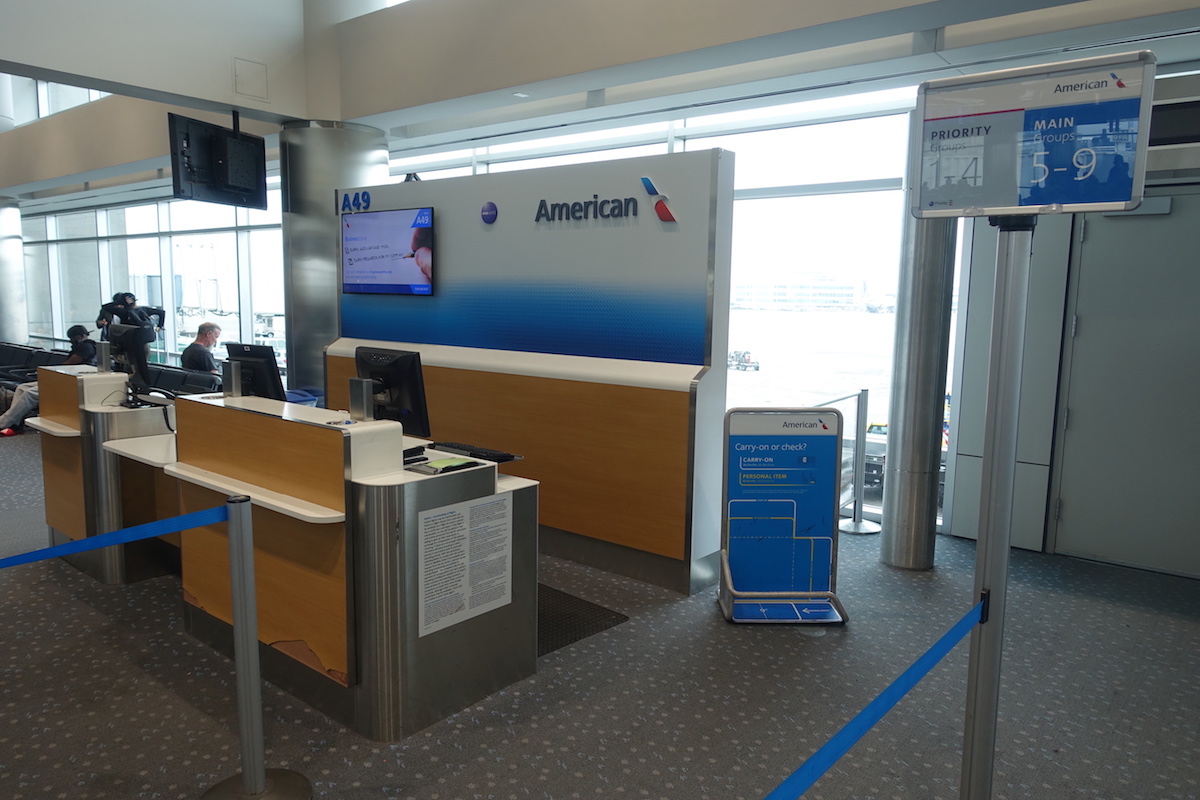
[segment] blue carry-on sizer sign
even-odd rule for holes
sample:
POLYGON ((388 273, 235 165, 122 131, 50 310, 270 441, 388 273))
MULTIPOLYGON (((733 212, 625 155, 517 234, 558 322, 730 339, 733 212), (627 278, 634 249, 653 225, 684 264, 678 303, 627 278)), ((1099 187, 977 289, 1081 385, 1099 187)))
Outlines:
POLYGON ((842 415, 834 408, 806 409, 732 409, 726 413, 722 542, 722 567, 718 600, 726 619, 737 622, 826 623, 848 621, 848 615, 835 593, 842 447, 842 415))

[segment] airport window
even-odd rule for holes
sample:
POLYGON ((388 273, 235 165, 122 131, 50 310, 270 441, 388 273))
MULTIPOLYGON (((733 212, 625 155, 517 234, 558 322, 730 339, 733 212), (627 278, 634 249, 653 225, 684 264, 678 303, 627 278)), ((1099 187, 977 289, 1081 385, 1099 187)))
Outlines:
POLYGON ((158 215, 158 208, 156 204, 147 204, 134 206, 113 208, 107 210, 108 235, 129 235, 155 233, 159 230, 158 215))
MULTIPOLYGON (((31 342, 45 346, 50 346, 54 338, 54 325, 52 311, 51 287, 49 263, 49 245, 45 243, 25 246, 24 252, 26 304, 31 342)), ((44 231, 44 218, 41 225, 44 231)))
POLYGON ((11 89, 13 105, 13 119, 14 125, 18 126, 39 120, 38 87, 35 79, 16 76, 8 76, 0 75, 0 81, 8 78, 11 82, 11 89))
POLYGON ((59 306, 62 310, 61 325, 55 324, 55 335, 61 332, 64 337, 67 328, 78 323, 94 329, 98 306, 97 298, 101 297, 98 243, 94 240, 86 241, 57 243, 51 250, 51 261, 58 269, 51 269, 52 285, 55 276, 58 280, 59 306))
POLYGON ((666 143, 660 144, 577 153, 516 161, 509 161, 493 163, 488 168, 488 173, 496 173, 574 164, 578 164, 664 154, 668 152, 666 143))
POLYGON ((760 369, 729 372, 728 406, 812 406, 868 388, 871 420, 886 421, 890 391, 895 295, 898 281, 903 220, 902 191, 894 191, 737 200, 734 213, 729 349, 749 353, 760 369), (775 287, 773 295, 764 295, 760 287, 775 287))
MULTIPOLYGON (((249 256, 254 343, 271 345, 274 349, 281 369, 286 368, 286 341, 287 322, 285 314, 282 231, 278 228, 250 231, 249 236, 249 256)), ((233 341, 223 326, 222 338, 226 341, 233 341)))
POLYGON ((47 218, 44 216, 22 216, 22 238, 24 242, 37 241, 45 241, 47 238, 47 218))
POLYGON ((53 83, 43 83, 45 94, 45 101, 41 105, 45 110, 42 116, 48 116, 90 102, 90 91, 85 88, 53 83))
POLYGON ((58 215, 56 219, 57 227, 57 238, 62 239, 88 238, 97 236, 97 220, 94 212, 82 212, 84 213, 64 214, 58 215))
POLYGON ((686 149, 690 151, 720 147, 736 152, 735 189, 843 182, 902 176, 904 172, 908 121, 905 115, 889 116, 692 139, 687 140, 686 149))
POLYGON ((204 322, 214 322, 222 328, 222 337, 227 341, 240 341, 240 310, 237 237, 233 231, 210 233, 171 236, 171 258, 177 295, 175 299, 175 319, 178 330, 173 350, 178 353, 192 341, 200 324, 204 322))
POLYGON ((13 122, 18 126, 106 97, 109 93, 101 91, 0 73, 0 80, 10 82, 13 107, 13 122))
POLYGON ((177 363, 178 354, 193 339, 200 321, 219 323, 224 341, 249 341, 273 345, 282 362, 284 348, 281 204, 277 178, 269 181, 267 210, 252 210, 188 201, 164 200, 70 212, 26 215, 22 218, 30 339, 46 346, 64 345, 66 329, 77 322, 94 329, 98 307, 119 291, 131 291, 142 305, 167 309, 164 331, 150 353, 153 360, 177 363))
POLYGON ((187 231, 204 229, 231 228, 236 225, 235 210, 232 206, 201 202, 173 202, 168 206, 171 231, 187 231))

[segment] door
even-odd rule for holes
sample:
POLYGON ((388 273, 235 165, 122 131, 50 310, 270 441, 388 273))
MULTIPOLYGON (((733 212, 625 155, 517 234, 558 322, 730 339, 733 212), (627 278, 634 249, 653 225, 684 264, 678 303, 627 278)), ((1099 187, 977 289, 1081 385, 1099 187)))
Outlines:
POLYGON ((1084 226, 1073 255, 1058 417, 1054 484, 1058 502, 1051 501, 1050 541, 1054 552, 1183 575, 1200 576, 1200 523, 1192 506, 1200 484, 1200 236, 1200 194, 1148 198, 1143 208, 1154 213, 1114 215, 1090 214, 1075 221, 1084 226))

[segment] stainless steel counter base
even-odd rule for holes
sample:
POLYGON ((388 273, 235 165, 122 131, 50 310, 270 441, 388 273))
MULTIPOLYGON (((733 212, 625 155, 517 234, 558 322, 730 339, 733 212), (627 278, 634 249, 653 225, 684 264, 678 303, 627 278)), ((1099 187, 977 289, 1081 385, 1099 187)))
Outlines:
POLYGON ((355 695, 355 730, 372 739, 391 740, 407 736, 535 672, 537 653, 537 485, 530 485, 513 492, 512 603, 425 636, 420 636, 420 604, 418 570, 418 514, 423 511, 494 494, 494 472, 483 470, 454 473, 436 479, 383 487, 354 486, 354 575, 359 683, 355 695))
MULTIPOLYGON (((342 686, 260 642, 262 677, 367 738, 386 742, 404 738, 536 672, 537 650, 537 484, 528 484, 512 491, 512 603, 421 638, 417 544, 418 518, 420 512, 496 494, 494 470, 472 470, 392 486, 351 485, 352 509, 347 521, 351 537, 354 617, 352 681, 349 687, 342 686)), ((232 657, 232 628, 227 624, 185 603, 185 628, 195 637, 232 657)))
MULTIPOLYGON (((80 436, 86 532, 87 538, 123 528, 121 504, 120 457, 106 450, 103 444, 108 441, 169 433, 173 428, 173 409, 158 407, 134 409, 119 407, 96 409, 80 406, 80 436)), ((86 552, 64 559, 93 578, 107 584, 122 584, 179 571, 178 550, 155 539, 86 552)), ((51 544, 62 544, 70 539, 51 527, 51 544)))
MULTIPOLYGON (((110 584, 119 583, 132 583, 169 574, 180 574, 180 558, 178 548, 158 539, 147 539, 125 544, 63 556, 62 560, 99 582, 110 584)), ((74 540, 52 527, 48 527, 49 546, 66 544, 74 540)))

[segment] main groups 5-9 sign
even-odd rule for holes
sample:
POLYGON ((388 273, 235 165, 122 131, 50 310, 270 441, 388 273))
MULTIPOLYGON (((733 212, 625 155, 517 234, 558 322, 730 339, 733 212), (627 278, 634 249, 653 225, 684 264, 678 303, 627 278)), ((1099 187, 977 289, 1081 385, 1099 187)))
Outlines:
POLYGON ((912 211, 916 217, 971 216, 1130 209, 1141 203, 1155 62, 1153 53, 1143 52, 927 82, 919 88, 910 156, 912 211))

